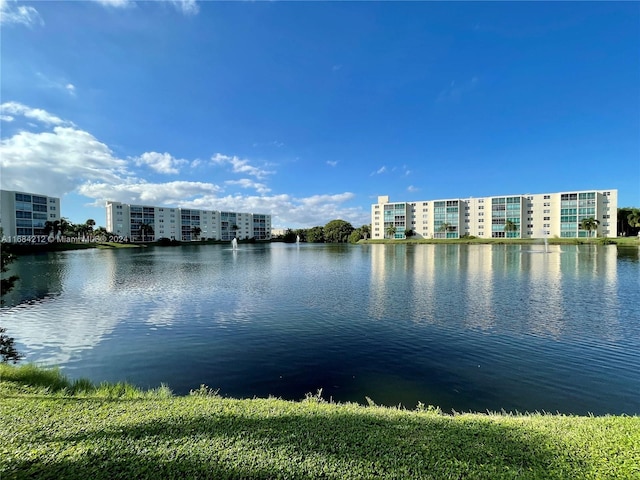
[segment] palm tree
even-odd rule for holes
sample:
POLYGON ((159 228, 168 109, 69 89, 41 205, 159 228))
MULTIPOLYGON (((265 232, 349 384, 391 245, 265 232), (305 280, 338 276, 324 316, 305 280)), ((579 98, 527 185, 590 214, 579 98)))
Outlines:
POLYGON ((634 228, 640 227, 640 209, 636 208, 632 208, 631 212, 627 217, 627 221, 629 225, 630 226, 634 228))
POLYGON ((518 225, 512 221, 507 219, 505 223, 504 230, 507 233, 507 237, 509 232, 517 232, 518 230, 518 225))
POLYGON ((44 230, 44 235, 49 236, 51 233, 53 229, 53 222, 49 221, 46 221, 44 225, 43 232, 44 230))
POLYGON ((368 225, 363 225, 360 229, 364 239, 366 240, 368 235, 370 234, 370 226, 368 225))
POLYGON ((442 232, 446 232, 450 230, 451 224, 444 222, 443 222, 438 229, 438 231, 442 232))
POLYGON ((152 225, 148 224, 142 223, 139 228, 140 231, 141 241, 145 242, 145 237, 148 236, 155 234, 152 225))
POLYGON ((85 223, 86 224, 79 224, 74 226, 74 231, 75 229, 76 234, 84 239, 84 238, 92 229, 90 226, 85 223))
POLYGON ((107 241, 110 235, 108 231, 107 231, 105 227, 99 226, 96 230, 95 228, 94 234, 96 238, 96 240, 101 241, 107 241))
MULTIPOLYGON (((72 223, 68 221, 68 219, 64 217, 62 217, 58 223, 59 230, 58 233, 63 236, 67 233, 69 233, 68 230, 72 227, 72 223)), ((54 222, 54 232, 55 230, 55 223, 57 222, 54 222)))
POLYGON ((62 220, 55 220, 53 223, 53 233, 54 237, 58 237, 62 230, 61 221, 62 220))
POLYGON ((595 230, 596 232, 596 237, 597 235, 597 229, 600 222, 592 217, 588 217, 590 218, 585 218, 581 220, 580 225, 580 229, 588 231, 589 232, 588 234, 590 238, 591 236, 591 230, 595 230))
POLYGON ((396 231, 396 227, 393 225, 391 225, 387 227, 386 232, 389 238, 394 238, 396 231))
POLYGON ((89 232, 93 232, 93 228, 96 224, 95 220, 91 219, 88 219, 85 223, 85 224, 87 228, 86 230, 89 232))
POLYGON ((193 226, 191 229, 191 233, 194 238, 195 239, 197 240, 201 233, 201 228, 198 226, 193 226))

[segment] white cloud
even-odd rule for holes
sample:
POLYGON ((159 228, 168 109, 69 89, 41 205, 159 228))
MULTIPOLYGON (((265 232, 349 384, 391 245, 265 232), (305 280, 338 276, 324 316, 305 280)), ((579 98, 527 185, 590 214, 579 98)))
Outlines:
MULTIPOLYGON (((199 12, 199 7, 196 0, 170 0, 166 3, 172 4, 175 8, 178 11, 185 15, 197 15, 199 12)), ((127 8, 135 5, 137 3, 133 0, 92 0, 106 7, 119 8, 127 8)))
POLYGON ((370 223, 370 214, 359 207, 348 207, 343 204, 356 198, 351 191, 339 194, 331 195, 316 195, 304 198, 296 198, 286 194, 267 196, 249 196, 231 195, 223 197, 209 196, 204 196, 188 201, 183 201, 180 206, 186 208, 223 210, 244 212, 272 214, 272 226, 276 228, 307 228, 315 226, 323 226, 329 221, 335 219, 343 219, 358 227, 366 223, 370 223))
POLYGON ((248 160, 240 158, 236 156, 230 156, 219 153, 217 153, 211 158, 212 164, 223 165, 231 165, 233 173, 238 173, 247 174, 255 177, 261 179, 274 172, 266 170, 250 165, 248 160))
POLYGON ((16 102, 6 102, 0 106, 0 112, 23 116, 40 122, 45 124, 54 125, 73 125, 73 123, 64 121, 58 117, 42 109, 32 108, 16 102))
POLYGON ((34 85, 41 88, 53 89, 63 91, 75 97, 75 93, 76 87, 71 83, 67 81, 69 80, 59 78, 53 79, 49 76, 44 74, 41 72, 36 72, 36 76, 38 80, 34 85))
POLYGON ((21 24, 30 27, 36 24, 40 25, 44 25, 44 21, 36 9, 30 6, 16 5, 16 1, 0 0, 0 23, 5 24, 21 24))
POLYGON ((195 15, 199 13, 199 6, 195 0, 172 0, 172 4, 176 7, 177 10, 186 15, 195 15))
POLYGON ((0 121, 10 122, 14 121, 14 117, 10 115, 0 115, 0 121))
POLYGON ((355 195, 349 192, 296 198, 285 194, 269 195, 271 189, 264 183, 256 180, 273 172, 251 165, 248 160, 217 153, 210 162, 201 162, 197 159, 191 162, 173 157, 170 153, 146 152, 137 157, 120 158, 106 145, 91 134, 48 112, 12 102, 2 105, 17 115, 36 119, 51 130, 40 132, 22 131, 0 141, 0 153, 1 185, 2 189, 27 191, 62 197, 67 193, 75 192, 94 200, 91 205, 103 207, 105 200, 144 204, 271 214, 274 227, 309 227, 326 224, 330 220, 341 218, 357 226, 369 222, 369 213, 358 206, 352 207, 347 203, 355 200, 355 195), (148 183, 132 170, 136 164, 149 166, 164 173, 172 173, 181 165, 199 166, 201 170, 211 169, 211 164, 229 166, 233 173, 242 173, 252 178, 228 179, 223 185, 255 190, 255 195, 236 194, 219 196, 224 190, 222 186, 207 182, 182 180, 162 183, 148 183))
POLYGON ((245 189, 252 189, 256 190, 259 194, 265 194, 271 191, 265 184, 257 182, 244 178, 246 179, 234 180, 230 180, 225 182, 225 184, 232 185, 237 185, 245 189))
POLYGON ((371 173, 370 176, 375 175, 381 174, 387 171, 387 170, 386 166, 382 166, 377 170, 371 173))
POLYGON ((418 192, 420 189, 412 185, 411 185, 407 187, 407 191, 410 192, 418 192))
POLYGON ((126 203, 139 203, 153 205, 182 206, 186 203, 200 197, 213 195, 222 190, 218 186, 210 183, 185 181, 177 181, 162 183, 148 183, 141 180, 135 180, 131 182, 114 183, 110 182, 86 182, 77 189, 79 193, 96 200, 95 205, 102 206, 106 200, 118 201, 126 203))
POLYGON ((330 160, 326 162, 329 166, 335 167, 338 163, 338 161, 332 161, 330 160))
POLYGON ((122 8, 126 8, 133 5, 134 3, 133 1, 129 0, 93 0, 96 2, 102 5, 107 7, 122 8))
POLYGON ((254 147, 272 147, 281 148, 285 146, 286 145, 282 142, 275 140, 271 141, 262 143, 260 142, 256 142, 251 145, 254 147))
POLYGON ((164 154, 156 152, 145 152, 140 156, 133 159, 137 166, 147 165, 154 170, 160 173, 167 174, 179 174, 178 166, 190 164, 187 160, 175 158, 166 152, 164 154))
POLYGON ((127 162, 114 156, 111 150, 105 144, 100 142, 88 132, 71 127, 55 126, 52 132, 43 132, 37 133, 22 131, 0 142, 0 166, 2 170, 1 184, 3 189, 32 191, 55 196, 61 196, 87 181, 104 181, 112 183, 119 183, 130 174, 127 168, 127 162))

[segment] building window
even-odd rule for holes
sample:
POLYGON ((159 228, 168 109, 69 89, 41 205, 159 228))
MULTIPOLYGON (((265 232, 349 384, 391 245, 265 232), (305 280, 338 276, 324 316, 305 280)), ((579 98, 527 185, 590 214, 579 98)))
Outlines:
POLYGON ((550 217, 544 217, 543 220, 545 221, 549 221, 550 219, 550 217))
POLYGON ((547 200, 545 199, 550 199, 550 195, 544 195, 544 199, 547 200))
POLYGON ((550 210, 549 209, 545 209, 543 213, 545 214, 549 214, 550 212, 550 210))

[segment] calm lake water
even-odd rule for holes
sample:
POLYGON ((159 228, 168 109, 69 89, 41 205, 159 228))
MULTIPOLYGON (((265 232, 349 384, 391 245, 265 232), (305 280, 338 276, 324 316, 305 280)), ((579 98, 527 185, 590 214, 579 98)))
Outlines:
POLYGON ((1 325, 6 326, 28 361, 60 366, 70 378, 87 377, 96 382, 126 380, 146 388, 166 383, 179 395, 204 384, 232 397, 275 396, 298 400, 322 387, 325 399, 366 403, 366 395, 379 404, 415 407, 418 401, 440 406, 446 411, 543 411, 583 414, 640 414, 640 249, 611 246, 551 246, 485 245, 389 245, 258 244, 240 246, 238 252, 222 245, 61 252, 21 257, 12 270, 22 278, 2 309, 1 325))

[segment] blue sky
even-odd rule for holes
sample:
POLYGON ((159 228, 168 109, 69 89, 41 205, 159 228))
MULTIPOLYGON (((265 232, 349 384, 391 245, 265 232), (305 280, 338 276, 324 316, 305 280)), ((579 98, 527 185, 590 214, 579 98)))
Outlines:
POLYGON ((490 2, 252 2, 140 1, 24 2, 1 0, 2 18, 0 99, 2 104, 0 166, 2 188, 61 196, 63 215, 78 223, 90 218, 105 225, 105 200, 272 214, 274 227, 312 227, 340 217, 357 227, 370 221, 370 206, 381 195, 389 195, 393 202, 594 189, 619 189, 619 206, 640 206, 640 4, 636 2, 490 2))

